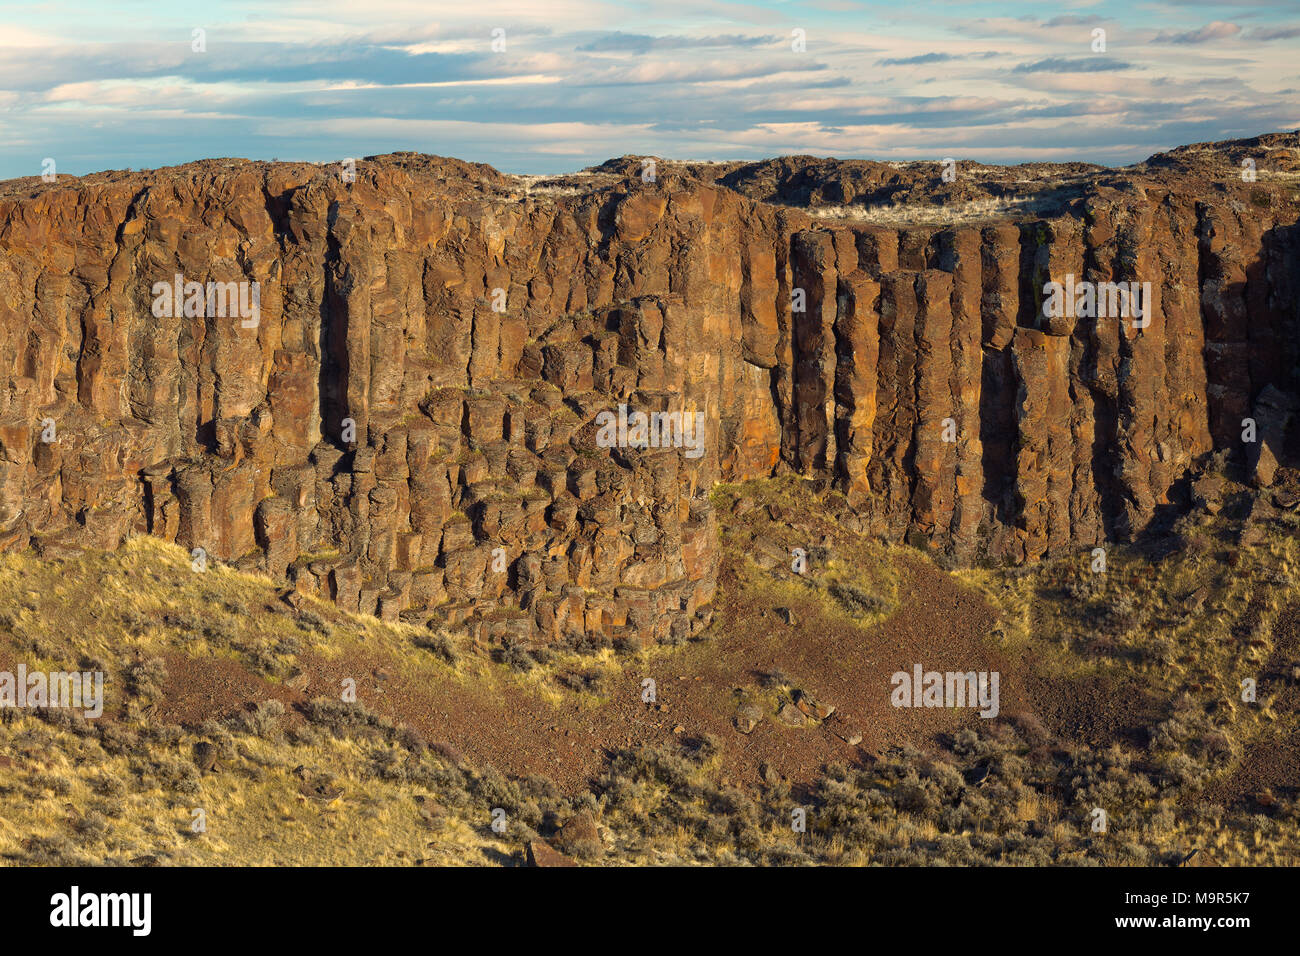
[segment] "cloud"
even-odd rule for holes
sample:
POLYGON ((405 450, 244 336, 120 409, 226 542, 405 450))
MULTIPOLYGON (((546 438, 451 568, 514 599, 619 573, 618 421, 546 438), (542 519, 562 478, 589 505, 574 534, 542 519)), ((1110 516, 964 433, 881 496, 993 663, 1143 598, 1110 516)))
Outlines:
POLYGON ((1127 62, 1106 57, 1074 58, 1059 58, 1048 58, 1020 64, 1013 68, 1013 73, 1037 73, 1041 72, 1062 73, 1083 73, 1106 72, 1141 68, 1127 62))
POLYGON ((651 51, 725 47, 744 48, 781 43, 783 38, 773 36, 746 36, 737 34, 694 37, 676 35, 656 36, 644 34, 630 34, 616 31, 598 37, 575 48, 583 52, 623 52, 646 53, 651 51))
POLYGON ((1110 18, 1098 15, 1083 16, 1073 15, 1065 15, 1055 17, 1045 22, 1044 26, 1048 28, 1063 26, 1075 26, 1092 25, 1105 22, 1110 18))
POLYGON ((880 59, 876 61, 876 65, 884 66, 907 65, 924 64, 950 61, 958 58, 954 55, 946 53, 928 53, 910 57, 880 59))
POLYGON ((1242 29, 1239 25, 1225 21, 1213 21, 1197 30, 1181 32, 1162 31, 1153 38, 1152 42, 1159 43, 1190 44, 1199 44, 1232 37, 1241 33, 1242 29))
POLYGON ((1108 21, 1110 17, 1093 17, 1063 16, 1044 21, 1028 16, 1014 17, 987 17, 953 22, 949 28, 961 35, 979 37, 1025 37, 1039 43, 1051 41, 1066 43, 1089 37, 1091 25, 1108 21))
POLYGON ((698 83, 765 77, 778 73, 823 71, 827 69, 826 63, 802 59, 779 61, 700 62, 659 61, 575 71, 566 83, 577 86, 644 85, 698 83))
POLYGON ((1167 0, 1074 0, 1062 14, 1020 15, 1031 7, 1017 0, 958 4, 913 0, 903 7, 832 0, 795 5, 771 0, 485 0, 458 6, 413 0, 283 0, 272 6, 245 0, 204 0, 208 53, 190 50, 191 10, 161 5, 144 15, 131 0, 103 0, 60 14, 56 4, 10 4, 0 9, 0 176, 32 175, 32 157, 55 156, 62 172, 154 166, 213 156, 328 160, 412 148, 490 163, 510 172, 560 172, 626 153, 720 159, 810 153, 876 158, 931 158, 948 155, 1019 161, 1047 157, 1128 163, 1181 143, 1238 137, 1296 125, 1296 78, 1290 39, 1300 34, 1292 9, 1274 0, 1223 2, 1217 20, 1199 27, 1167 0), (1092 24, 1105 23, 1111 54, 1090 54, 1092 24), (806 29, 807 53, 790 49, 793 28, 806 29), (506 29, 507 50, 491 50, 491 30, 506 29), (1099 135, 1080 141, 1079 117, 1099 135))
POLYGON ((934 52, 907 57, 877 59, 874 65, 881 66, 920 65, 934 63, 986 59, 1001 55, 996 51, 985 51, 976 53, 958 53, 934 52))
POLYGON ((1300 36, 1300 26, 1295 27, 1273 28, 1254 28, 1249 35, 1249 39, 1268 41, 1279 39, 1287 39, 1300 36))

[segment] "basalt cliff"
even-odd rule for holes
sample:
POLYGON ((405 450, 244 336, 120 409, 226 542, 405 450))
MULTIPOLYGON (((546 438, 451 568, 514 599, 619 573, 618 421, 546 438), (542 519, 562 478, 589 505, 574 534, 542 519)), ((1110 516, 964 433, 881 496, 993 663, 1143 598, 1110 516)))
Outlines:
POLYGON ((1300 135, 1183 147, 1124 170, 1082 165, 889 164, 794 157, 755 163, 694 164, 626 157, 569 177, 517 177, 456 160, 404 153, 333 165, 212 160, 167 169, 0 182, 0 549, 114 549, 130 535, 154 534, 192 550, 196 562, 225 561, 362 613, 468 628, 485 642, 680 641, 706 627, 717 583, 718 529, 708 496, 715 484, 793 472, 812 480, 849 525, 892 540, 910 540, 961 561, 1020 561, 1141 537, 1163 509, 1179 509, 1207 456, 1235 456, 1261 485, 1296 460, 1300 385, 1300 135), (703 451, 598 443, 598 415, 619 409, 703 416, 703 451), (1144 316, 1103 314, 1107 283, 1149 287, 1144 316), (1102 293, 1063 314, 1044 314, 1044 286, 1067 281, 1102 293), (256 284, 255 311, 213 307, 207 284, 256 284))

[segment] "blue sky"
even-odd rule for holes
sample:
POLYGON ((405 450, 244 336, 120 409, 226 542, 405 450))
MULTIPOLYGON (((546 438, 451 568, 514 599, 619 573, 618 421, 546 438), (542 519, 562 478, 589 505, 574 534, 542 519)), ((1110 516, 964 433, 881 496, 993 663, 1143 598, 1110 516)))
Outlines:
POLYGON ((328 161, 405 149, 454 156, 518 173, 566 172, 629 153, 689 159, 752 159, 792 153, 875 159, 1081 160, 1123 165, 1176 145, 1300 127, 1300 4, 1293 0, 1243 2, 1068 0, 1061 2, 781 2, 533 0, 375 0, 15 2, 0 0, 0 178, 40 174, 44 157, 53 157, 60 173, 163 166, 214 156, 328 161), (1105 29, 1106 52, 1093 52, 1096 29, 1105 29), (504 49, 493 49, 493 30, 504 31, 504 49), (194 51, 194 31, 202 29, 205 49, 194 51))

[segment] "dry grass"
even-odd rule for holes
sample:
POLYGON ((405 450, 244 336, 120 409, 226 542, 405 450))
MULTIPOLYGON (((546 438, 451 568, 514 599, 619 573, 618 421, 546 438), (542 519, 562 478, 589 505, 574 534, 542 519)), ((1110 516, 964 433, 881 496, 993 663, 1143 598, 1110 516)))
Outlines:
MULTIPOLYGON (((1009 864, 1164 864, 1195 848, 1218 864, 1293 864, 1300 860, 1300 806, 1282 789, 1266 807, 1238 797, 1201 799, 1230 781, 1257 747, 1296 737, 1298 717, 1269 682, 1255 705, 1240 702, 1235 680, 1274 659, 1273 621, 1294 595, 1300 540, 1280 527, 1255 546, 1237 548, 1227 518, 1184 523, 1185 547, 1158 561, 1111 547, 1105 575, 1092 575, 1087 554, 1025 570, 954 571, 1002 612, 996 640, 1053 679, 1117 676, 1137 681, 1163 702, 1145 746, 1060 741, 1032 723, 1003 718, 958 734, 938 753, 899 747, 859 766, 832 765, 806 794, 765 770, 761 788, 740 788, 728 779, 722 754, 736 741, 705 738, 616 750, 592 792, 565 797, 542 778, 506 779, 358 706, 318 699, 298 714, 268 703, 218 722, 180 727, 159 716, 161 677, 149 664, 161 655, 237 661, 276 686, 307 658, 329 661, 365 650, 412 681, 453 680, 481 690, 513 684, 578 710, 602 704, 609 679, 653 656, 704 661, 708 643, 627 655, 560 650, 528 671, 513 671, 449 637, 455 663, 418 645, 429 631, 353 617, 317 601, 290 609, 267 581, 216 567, 194 574, 184 551, 151 539, 136 539, 119 552, 59 564, 24 554, 0 556, 0 668, 97 666, 108 671, 106 717, 89 722, 63 713, 0 712, 0 860, 12 864, 520 864, 529 838, 554 838, 558 824, 583 808, 595 815, 602 839, 584 861, 612 865, 1009 864), (1092 833, 1089 813, 1097 805, 1109 811, 1109 832, 1092 833), (506 833, 490 830, 492 807, 507 810, 506 833), (213 748, 216 770, 204 769, 195 745, 213 748), (794 832, 790 814, 802 806, 808 832, 794 832), (194 808, 206 810, 206 833, 192 831, 194 808)), ((715 496, 727 545, 752 551, 752 587, 770 587, 821 603, 826 614, 864 621, 848 587, 871 597, 865 620, 883 619, 902 598, 889 549, 868 542, 835 551, 813 576, 775 575, 753 542, 760 536, 785 563, 791 546, 819 547, 823 518, 798 479, 721 488, 715 496)), ((739 691, 770 710, 788 688, 779 682, 739 691)))

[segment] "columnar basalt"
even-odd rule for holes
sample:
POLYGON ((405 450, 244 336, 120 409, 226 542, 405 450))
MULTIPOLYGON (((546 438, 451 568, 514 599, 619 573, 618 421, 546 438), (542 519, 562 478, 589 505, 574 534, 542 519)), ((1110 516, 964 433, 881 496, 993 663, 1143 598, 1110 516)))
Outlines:
POLYGON ((154 534, 364 613, 467 625, 486 640, 547 642, 584 636, 637 643, 681 640, 707 625, 717 574, 717 525, 707 497, 714 484, 790 471, 831 482, 872 533, 944 549, 959 559, 1023 560, 1140 535, 1198 461, 1217 447, 1244 452, 1262 473, 1295 453, 1300 343, 1300 216, 1296 205, 1297 136, 1291 134, 1175 151, 1128 170, 1035 166, 1045 198, 1030 214, 982 221, 959 211, 1012 179, 982 170, 974 196, 939 180, 937 168, 793 159, 754 164, 657 164, 658 180, 645 183, 633 158, 540 185, 460 161, 402 153, 365 160, 347 182, 336 167, 212 160, 171 169, 0 184, 0 548, 115 548, 130 534, 154 534), (672 447, 602 447, 595 419, 618 408, 704 416, 703 455, 672 447), (1150 282, 1151 321, 1043 312, 1043 285, 1069 276, 1088 283, 1150 282), (258 320, 153 307, 155 284, 178 276, 200 283, 258 283, 258 320), (884 225, 871 206, 831 218, 824 205, 904 194, 917 223, 884 225), (1260 156, 1261 178, 1247 184, 1238 174, 1240 156, 1260 156), (1256 420, 1260 441, 1242 445, 1243 420, 1256 420))

